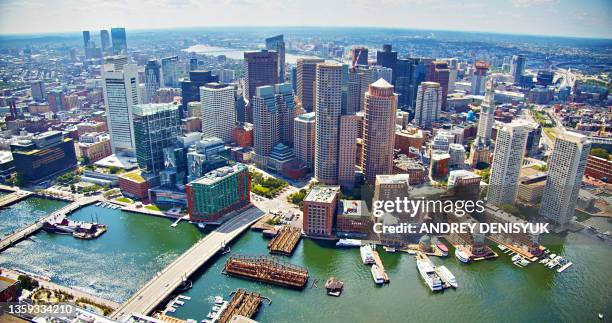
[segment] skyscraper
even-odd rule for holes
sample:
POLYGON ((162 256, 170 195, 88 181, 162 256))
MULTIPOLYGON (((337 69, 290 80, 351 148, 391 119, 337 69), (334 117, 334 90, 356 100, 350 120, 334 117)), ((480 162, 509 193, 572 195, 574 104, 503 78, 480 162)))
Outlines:
POLYGON ((108 56, 104 58, 104 63, 107 64, 112 64, 114 67, 115 71, 122 70, 125 65, 128 64, 128 57, 125 55, 114 55, 112 56, 108 56))
POLYGON ((315 112, 310 112, 297 116, 294 120, 294 149, 297 159, 306 165, 309 170, 314 170, 315 148, 315 112))
POLYGON ((471 85, 471 94, 476 95, 480 95, 484 94, 485 90, 486 75, 489 67, 489 63, 482 61, 477 61, 474 65, 474 71, 472 76, 471 85))
POLYGON ((365 93, 364 148, 364 152, 363 169, 366 182, 374 183, 377 175, 382 175, 391 174, 393 166, 393 155, 395 132, 395 120, 397 108, 397 94, 394 93, 394 87, 382 78, 369 86, 368 92, 365 93))
POLYGON ((136 157, 139 167, 143 170, 155 174, 164 169, 164 148, 171 147, 177 142, 177 138, 180 133, 180 128, 178 110, 178 105, 173 103, 162 103, 160 104, 149 104, 135 105, 133 108, 133 119, 136 157))
POLYGON ((103 90, 109 133, 111 137, 112 152, 116 154, 120 152, 133 153, 135 145, 134 138, 132 106, 139 104, 137 66, 128 64, 121 70, 115 70, 114 65, 108 64, 103 66, 102 76, 103 82, 103 90))
POLYGON ((198 59, 195 57, 191 57, 189 61, 189 71, 193 71, 198 69, 198 59))
POLYGON ((105 55, 109 54, 112 51, 110 37, 108 30, 100 30, 101 46, 102 53, 105 55))
POLYGON ((41 101, 45 100, 46 96, 45 84, 44 81, 40 80, 35 80, 30 83, 31 90, 31 94, 32 98, 36 101, 41 101))
POLYGON ((398 99, 400 107, 415 107, 417 95, 418 87, 425 79, 426 75, 426 66, 431 61, 430 59, 416 58, 408 58, 406 59, 401 59, 397 60, 395 75, 395 90, 399 97, 398 99))
POLYGON ((256 88, 260 86, 271 85, 279 83, 278 74, 278 53, 274 51, 262 50, 261 51, 247 52, 244 53, 244 78, 245 82, 244 97, 250 102, 252 98, 255 94, 256 88))
POLYGON ((361 65, 368 65, 368 49, 364 47, 356 47, 351 50, 351 52, 352 66, 361 65))
POLYGON ((339 124, 342 107, 342 83, 344 66, 336 63, 321 63, 317 65, 315 86, 316 124, 315 167, 315 176, 317 180, 325 184, 334 185, 338 183, 338 166, 337 168, 338 154, 339 124))
POLYGON ((179 73, 178 66, 179 59, 178 56, 172 56, 170 57, 162 58, 161 63, 163 82, 163 87, 177 88, 178 86, 179 73))
POLYGON ((219 83, 209 83, 200 87, 201 109, 202 132, 204 137, 216 137, 221 138, 224 142, 228 143, 232 141, 232 132, 236 123, 235 98, 235 87, 231 85, 219 83))
POLYGON ((433 82, 422 82, 418 87, 418 91, 416 97, 416 104, 414 122, 416 125, 422 128, 431 128, 432 124, 439 116, 441 110, 443 91, 441 88, 439 83, 433 82))
POLYGON ((584 135, 572 132, 564 132, 556 138, 553 151, 548 161, 549 169, 540 209, 539 214, 561 225, 567 225, 573 216, 587 161, 591 147, 591 141, 584 135))
POLYGON ((266 47, 267 50, 273 50, 277 52, 278 56, 278 83, 284 83, 286 75, 285 74, 285 44, 283 35, 276 35, 278 36, 270 37, 265 39, 266 47))
POLYGON ((201 87, 208 83, 219 82, 219 78, 217 75, 213 75, 211 71, 199 70, 189 71, 189 79, 187 80, 184 79, 180 81, 181 94, 182 98, 182 104, 180 112, 181 118, 185 118, 187 114, 187 107, 189 102, 201 102, 201 87))
POLYGON ((519 84, 522 83, 522 74, 523 76, 526 61, 526 57, 524 55, 520 54, 518 55, 513 55, 512 58, 511 65, 511 69, 510 73, 512 76, 515 84, 519 84))
POLYGON ((160 88, 161 80, 160 63, 156 60, 153 59, 148 61, 146 65, 144 70, 145 76, 145 97, 142 101, 145 103, 153 103, 155 99, 156 91, 160 88))
POLYGON ((83 45, 84 53, 87 58, 88 55, 88 50, 90 46, 90 42, 91 40, 89 31, 84 31, 82 32, 83 40, 83 45))
POLYGON ((491 79, 490 85, 486 87, 486 93, 485 98, 482 103, 480 107, 480 114, 478 123, 477 136, 480 137, 487 145, 491 139, 491 135, 492 127, 494 123, 494 117, 496 109, 495 101, 494 100, 495 82, 491 79))
POLYGON ((354 115, 341 115, 340 118, 339 135, 338 158, 338 184, 345 188, 352 189, 355 184, 355 174, 357 155, 357 140, 359 133, 359 124, 361 121, 361 117, 353 114, 354 115))
POLYGON ((347 114, 353 114, 364 109, 364 103, 365 101, 364 96, 368 89, 368 86, 374 81, 372 75, 372 69, 366 66, 362 66, 358 65, 349 69, 348 89, 347 108, 347 114))
POLYGON ((397 56, 398 56, 397 52, 392 50, 392 45, 388 44, 385 44, 382 51, 377 51, 377 65, 392 69, 392 80, 386 80, 395 85, 396 78, 396 74, 397 56))
POLYGON ((501 126, 497 131, 497 135, 487 195, 487 202, 495 205, 514 204, 517 193, 518 181, 527 139, 526 125, 520 122, 515 122, 501 126))
POLYGON ((450 71, 448 67, 448 63, 445 61, 437 60, 429 63, 427 67, 427 73, 426 77, 427 81, 439 83, 442 90, 442 109, 446 109, 446 104, 447 98, 449 81, 450 75, 450 71))
POLYGON ((307 112, 314 112, 316 68, 316 64, 326 61, 323 59, 301 58, 297 60, 297 83, 296 81, 297 92, 296 92, 298 99, 301 103, 303 109, 307 112))
POLYGON ((125 28, 111 28, 112 43, 113 53, 116 54, 127 54, 127 41, 125 28))

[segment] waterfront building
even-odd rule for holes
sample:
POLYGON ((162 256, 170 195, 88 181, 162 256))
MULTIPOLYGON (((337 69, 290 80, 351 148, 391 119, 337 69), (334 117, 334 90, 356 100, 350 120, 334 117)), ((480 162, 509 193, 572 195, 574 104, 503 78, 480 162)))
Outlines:
POLYGON ((363 238, 367 237, 371 231, 373 223, 365 202, 357 200, 340 200, 338 204, 336 219, 336 232, 338 236, 348 237, 363 238))
POLYGON ((416 97, 416 103, 414 124, 422 128, 431 128, 434 121, 438 119, 441 111, 443 91, 439 83, 433 82, 422 82, 418 87, 418 91, 416 97))
POLYGON ((303 230, 306 235, 313 237, 331 237, 333 232, 334 218, 336 213, 338 198, 340 191, 340 187, 336 186, 315 186, 310 191, 303 201, 303 230))
POLYGON ((297 68, 296 75, 297 73, 296 87, 297 89, 296 94, 299 101, 302 104, 302 108, 307 112, 314 112, 315 92, 316 66, 319 63, 324 63, 325 59, 305 58, 301 58, 297 60, 297 68))
POLYGON ((526 144, 527 137, 526 124, 519 122, 514 122, 505 125, 497 131, 497 136, 491 169, 487 198, 488 203, 495 205, 514 204, 516 198, 517 192, 518 181, 526 144))
POLYGON ((85 159, 90 163, 92 163, 109 156, 113 153, 112 152, 110 137, 107 133, 101 133, 89 132, 84 134, 80 135, 79 140, 78 147, 81 157, 85 159))
POLYGON ((485 93, 485 89, 486 77, 489 66, 487 62, 482 61, 478 61, 474 64, 474 68, 472 76, 471 85, 471 95, 482 95, 485 93))
POLYGON ((539 214, 549 219, 562 226, 566 226, 574 215, 577 200, 591 147, 591 142, 585 135, 567 131, 559 134, 555 141, 553 151, 548 161, 549 169, 545 189, 543 195, 539 214))
MULTIPOLYGON (((398 53, 392 50, 392 45, 388 44, 383 44, 383 51, 377 51, 377 57, 376 64, 383 67, 391 69, 391 73, 392 79, 385 78, 390 84, 395 84, 396 78, 396 69, 398 53)), ((376 78, 377 79, 383 76, 381 76, 376 78)))
POLYGON ((363 169, 366 182, 374 183, 377 175, 391 174, 393 166, 393 154, 395 134, 395 121, 397 106, 397 94, 393 93, 394 87, 382 78, 368 86, 369 90, 365 93, 364 146, 364 152, 363 169))
POLYGON ((285 44, 283 35, 276 35, 278 36, 270 37, 265 39, 266 49, 276 51, 278 55, 278 76, 277 78, 279 83, 284 83, 286 77, 285 66, 285 44))
POLYGON ((314 112, 309 113, 301 114, 294 119, 294 149, 298 160, 306 165, 309 170, 314 170, 315 148, 315 121, 316 117, 314 112))
POLYGON ((320 182, 330 185, 334 185, 338 183, 338 168, 337 163, 338 159, 339 125, 342 108, 342 89, 343 75, 345 68, 344 66, 336 63, 321 63, 317 65, 316 76, 316 99, 315 103, 316 107, 315 122, 316 129, 315 144, 315 178, 320 182))
POLYGON ((141 99, 143 103, 154 103, 156 91, 160 88, 161 84, 161 67, 160 63, 156 60, 149 60, 145 66, 144 72, 145 76, 145 97, 141 99))
POLYGON ((236 97, 235 88, 233 85, 218 83, 209 83, 200 87, 201 111, 201 124, 204 137, 217 137, 228 143, 232 141, 232 135, 236 122, 235 97, 236 97))
POLYGON ((55 176, 76 167, 77 163, 74 143, 72 139, 64 136, 63 132, 55 131, 48 131, 32 137, 31 139, 20 140, 10 144, 10 147, 16 171, 28 181, 36 183, 55 176))
POLYGON ((238 163, 234 165, 222 167, 205 174, 204 176, 186 185, 188 212, 190 221, 199 222, 218 222, 222 216, 246 206, 250 203, 250 182, 248 168, 246 165, 238 163))
POLYGON ((344 188, 351 189, 355 186, 355 177, 357 154, 357 142, 359 124, 361 121, 361 117, 356 115, 340 115, 338 163, 338 184, 344 188))
POLYGON ((215 137, 204 137, 189 148, 186 155, 188 176, 187 178, 189 182, 193 181, 203 176, 208 172, 214 169, 224 166, 228 161, 220 154, 227 150, 222 139, 215 137))
POLYGON ((163 83, 163 87, 176 88, 180 87, 178 83, 180 74, 179 73, 179 56, 172 56, 170 57, 166 57, 161 59, 161 64, 163 83))
POLYGON ((127 54, 127 44, 126 33, 125 28, 111 28, 112 43, 113 53, 116 54, 127 54))
POLYGON ((143 170, 156 174, 164 168, 164 156, 163 149, 174 145, 180 133, 180 128, 178 110, 178 104, 168 103, 162 103, 158 104, 146 104, 133 106, 133 115, 136 155, 137 160, 139 167, 143 170))
POLYGON ((108 129, 111 137, 111 143, 114 154, 121 152, 129 153, 133 152, 135 145, 134 141, 133 120, 133 115, 132 110, 133 106, 139 103, 137 87, 138 83, 137 72, 137 66, 129 64, 124 67, 123 70, 115 70, 114 65, 104 65, 102 75, 104 99, 106 111, 108 129))
POLYGON ((364 65, 367 66, 368 64, 368 49, 364 47, 354 47, 356 48, 352 48, 351 53, 352 66, 360 65, 364 65))
POLYGON ((132 171, 120 174, 117 177, 119 187, 123 195, 140 201, 144 204, 148 204, 150 202, 149 197, 149 188, 156 186, 155 176, 151 174, 145 174, 145 172, 139 169, 137 169, 132 171))

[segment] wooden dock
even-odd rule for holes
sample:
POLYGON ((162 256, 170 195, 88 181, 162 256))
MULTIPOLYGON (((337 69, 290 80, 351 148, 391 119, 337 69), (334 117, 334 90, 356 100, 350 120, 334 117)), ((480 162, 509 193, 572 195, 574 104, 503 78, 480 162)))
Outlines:
POLYGON ((372 254, 376 264, 381 272, 385 283, 389 283, 390 281, 389 277, 385 269, 382 261, 379 254, 376 250, 375 248, 372 248, 373 251, 372 254))
POLYGON ((304 289, 306 285, 309 277, 308 271, 304 268, 299 266, 281 262, 272 257, 260 256, 247 256, 238 255, 229 257, 225 265, 222 273, 230 275, 259 281, 292 288, 304 289))
POLYGON ((229 322, 233 317, 238 315, 243 316, 248 318, 252 318, 258 311, 262 301, 266 297, 264 297, 258 293, 252 292, 247 292, 243 289, 239 289, 235 291, 232 298, 225 308, 226 309, 222 312, 217 321, 219 323, 225 323, 229 322))
POLYGON ((292 254, 300 240, 301 236, 301 230, 298 228, 288 226, 284 226, 283 228, 279 230, 278 234, 272 239, 268 245, 269 252, 272 254, 279 254, 289 256, 292 254))

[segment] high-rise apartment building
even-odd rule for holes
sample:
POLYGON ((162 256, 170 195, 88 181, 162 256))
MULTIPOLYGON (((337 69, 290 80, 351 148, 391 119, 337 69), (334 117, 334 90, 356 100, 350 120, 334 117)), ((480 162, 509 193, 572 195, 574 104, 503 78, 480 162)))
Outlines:
POLYGON ((362 66, 358 65, 349 69, 348 90, 347 105, 346 114, 353 114, 364 109, 365 100, 364 98, 369 86, 374 80, 372 74, 372 70, 367 66, 362 66))
POLYGON ((267 50, 273 50, 277 52, 278 56, 278 83, 284 83, 286 77, 285 64, 285 44, 283 35, 276 35, 278 36, 270 37, 265 39, 266 47, 267 50))
POLYGON ((340 115, 338 156, 338 184, 345 188, 352 189, 355 184, 355 175, 357 155, 357 140, 359 133, 359 124, 361 121, 361 117, 353 114, 354 115, 340 115))
POLYGON ((397 52, 392 50, 392 45, 388 44, 385 44, 382 51, 377 51, 377 65, 392 69, 391 77, 393 78, 391 80, 384 78, 392 84, 395 84, 396 78, 396 74, 397 56, 398 56, 397 52))
POLYGON ((236 123, 236 113, 235 109, 236 95, 236 91, 234 85, 218 83, 209 83, 200 87, 201 109, 201 114, 202 132, 204 137, 216 137, 221 138, 224 142, 228 143, 232 141, 232 132, 236 123))
POLYGON ((127 54, 127 41, 126 32, 125 28, 111 28, 112 46, 114 55, 115 54, 127 54))
POLYGON ((296 111, 293 96, 293 92, 289 83, 285 83, 272 86, 261 86, 256 89, 256 94, 253 99, 254 148, 257 155, 261 157, 269 156, 273 147, 280 143, 282 143, 288 146, 293 146, 293 123, 296 116, 296 111))
POLYGON ((171 57, 161 58, 161 63, 163 83, 163 87, 177 88, 179 79, 179 66, 178 68, 179 60, 179 56, 173 56, 171 57))
POLYGON ((394 92, 394 87, 383 79, 379 80, 371 84, 368 91, 365 95, 364 145, 363 152, 364 156, 363 163, 363 169, 366 182, 374 183, 377 175, 382 175, 391 174, 393 166, 393 154, 395 134, 395 122, 397 107, 397 96, 394 92))
POLYGON ((145 80, 145 97, 141 99, 143 103, 153 103, 155 100, 155 96, 157 91, 161 85, 161 77, 160 64, 157 60, 151 59, 153 60, 149 60, 145 66, 144 72, 145 80))
POLYGON ((584 135, 568 131, 561 134, 556 138, 552 154, 548 161, 549 169, 540 209, 539 214, 561 225, 567 225, 573 216, 575 210, 579 192, 591 147, 591 141, 584 135))
POLYGON ((474 65, 474 70, 472 75, 471 86, 471 94, 476 95, 483 95, 485 92, 485 88, 486 76, 489 66, 488 62, 481 61, 477 61, 474 65))
POLYGON ((430 128, 437 118, 438 120, 441 110, 442 104, 443 90, 438 82, 422 82, 418 87, 416 98, 416 101, 414 123, 421 128, 430 128))
POLYGON ((133 152, 135 145, 134 141, 133 120, 133 115, 132 110, 133 106, 139 103, 137 66, 128 64, 122 70, 116 71, 113 65, 108 64, 103 66, 102 76, 103 82, 103 91, 109 132, 111 137, 111 142, 113 153, 123 152, 128 153, 133 152))
POLYGON ((315 178, 321 182, 330 185, 334 185, 338 183, 338 166, 337 168, 338 157, 339 122, 342 109, 343 91, 342 93, 344 67, 340 64, 334 63, 321 63, 317 65, 316 74, 316 90, 315 94, 316 118, 315 170, 315 178))
POLYGON ((297 116, 294 120, 294 148, 297 159, 301 162, 304 163, 309 170, 314 170, 315 150, 315 112, 310 112, 297 116))
POLYGON ((519 122, 512 123, 503 125, 497 132, 497 136, 491 169, 487 198, 488 203, 496 205, 513 204, 517 195, 518 181, 527 139, 527 133, 526 124, 519 122))
POLYGON ((301 58, 297 60, 297 72, 296 70, 297 77, 296 84, 297 90, 296 94, 302 105, 302 108, 307 112, 314 112, 315 92, 316 64, 325 62, 326 61, 323 59, 301 58))
POLYGON ((139 166, 142 170, 150 173, 157 174, 164 169, 164 148, 174 146, 180 133, 179 105, 174 103, 161 103, 159 104, 147 104, 135 105, 132 110, 133 117, 136 159, 139 166))

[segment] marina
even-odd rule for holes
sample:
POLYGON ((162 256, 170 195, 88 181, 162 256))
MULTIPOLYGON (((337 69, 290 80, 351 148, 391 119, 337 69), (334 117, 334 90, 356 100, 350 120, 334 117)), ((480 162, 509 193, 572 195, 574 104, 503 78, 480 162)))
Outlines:
POLYGON ((278 232, 272 239, 268 245, 269 252, 272 254, 278 254, 288 256, 292 254, 295 249, 301 238, 301 229, 287 226, 285 226, 278 231, 278 232))

